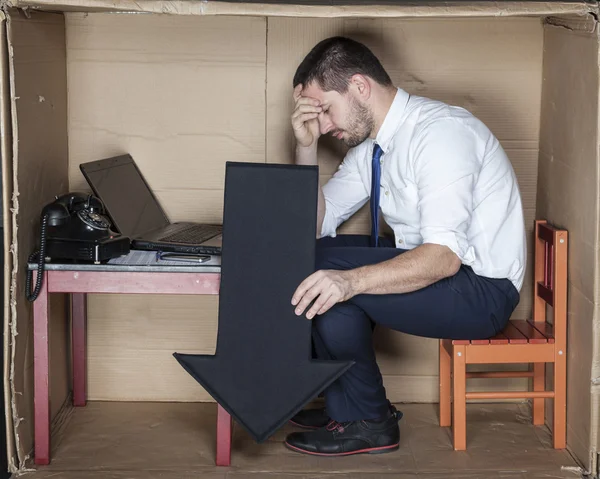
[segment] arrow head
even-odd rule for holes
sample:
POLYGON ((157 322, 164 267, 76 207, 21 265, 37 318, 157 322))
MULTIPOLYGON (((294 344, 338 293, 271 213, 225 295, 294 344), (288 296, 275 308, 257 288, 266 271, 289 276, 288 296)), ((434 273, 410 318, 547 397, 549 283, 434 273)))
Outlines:
POLYGON ((352 366, 353 362, 313 361, 310 353, 312 322, 295 315, 291 301, 294 291, 302 281, 314 271, 315 259, 318 187, 318 166, 236 163, 228 162, 226 174, 218 332, 215 356, 175 354, 177 360, 217 402, 259 442, 267 438, 320 392, 352 366))
POLYGON ((194 355, 174 353, 174 356, 186 371, 199 382, 209 394, 259 443, 267 439, 327 386, 352 366, 354 362, 310 360, 300 362, 294 357, 282 358, 278 363, 278 367, 267 372, 256 369, 256 365, 251 361, 244 363, 234 362, 220 356, 194 355))

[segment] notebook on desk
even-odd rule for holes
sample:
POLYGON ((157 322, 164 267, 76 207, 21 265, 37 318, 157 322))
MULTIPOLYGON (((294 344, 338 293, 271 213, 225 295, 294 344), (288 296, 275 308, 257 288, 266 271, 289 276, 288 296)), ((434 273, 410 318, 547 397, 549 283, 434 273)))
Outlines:
POLYGON ((104 203, 107 213, 118 232, 132 239, 132 248, 142 250, 154 250, 215 255, 221 255, 222 225, 187 222, 179 222, 171 223, 130 155, 126 154, 101 160, 81 164, 80 169, 95 195, 104 203))

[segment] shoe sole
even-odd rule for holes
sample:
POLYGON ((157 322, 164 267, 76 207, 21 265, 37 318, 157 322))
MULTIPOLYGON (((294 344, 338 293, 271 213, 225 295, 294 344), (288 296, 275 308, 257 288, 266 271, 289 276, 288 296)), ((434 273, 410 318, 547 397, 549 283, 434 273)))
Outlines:
POLYGON ((392 445, 379 447, 375 448, 370 448, 347 452, 337 453, 321 453, 309 451, 293 446, 287 442, 285 442, 286 447, 287 447, 294 451, 309 455, 334 457, 339 456, 345 456, 359 454, 381 454, 394 451, 399 449, 399 444, 392 445))

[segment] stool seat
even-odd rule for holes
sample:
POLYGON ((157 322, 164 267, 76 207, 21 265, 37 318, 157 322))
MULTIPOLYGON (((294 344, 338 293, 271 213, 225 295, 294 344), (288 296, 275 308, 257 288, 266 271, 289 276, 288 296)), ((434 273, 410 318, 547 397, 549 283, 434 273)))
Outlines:
POLYGON ((541 323, 530 320, 510 320, 504 330, 495 336, 487 339, 461 340, 452 340, 453 345, 480 345, 525 344, 543 344, 548 343, 552 344, 555 342, 553 330, 553 326, 547 322, 541 323))

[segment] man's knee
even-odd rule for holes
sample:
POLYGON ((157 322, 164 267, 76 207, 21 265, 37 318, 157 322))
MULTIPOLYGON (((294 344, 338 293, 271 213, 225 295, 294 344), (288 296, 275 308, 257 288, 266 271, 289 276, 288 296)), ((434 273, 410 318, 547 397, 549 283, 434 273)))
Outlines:
POLYGON ((354 359, 369 353, 372 349, 372 333, 371 322, 361 309, 350 303, 337 303, 328 312, 315 318, 313 327, 330 355, 337 359, 354 359))

